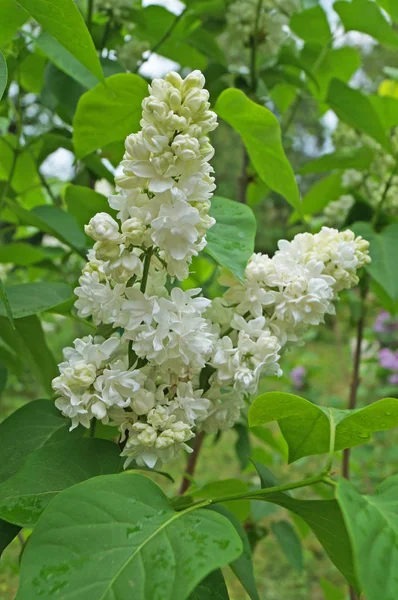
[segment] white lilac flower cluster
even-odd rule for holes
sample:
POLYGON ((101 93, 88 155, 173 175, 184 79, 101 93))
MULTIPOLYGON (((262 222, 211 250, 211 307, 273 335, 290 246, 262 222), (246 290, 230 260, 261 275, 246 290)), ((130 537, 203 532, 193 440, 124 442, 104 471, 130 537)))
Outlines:
MULTIPOLYGON (((386 152, 377 142, 368 136, 357 132, 343 123, 339 123, 333 135, 333 140, 336 147, 344 148, 348 151, 358 148, 363 148, 368 151, 371 157, 370 163, 366 170, 348 169, 343 173, 342 184, 346 191, 342 198, 352 197, 351 192, 356 192, 375 208, 383 200, 383 210, 394 216, 398 216, 398 174, 396 170, 396 162, 394 157, 386 152)), ((343 200, 335 212, 337 219, 333 221, 327 216, 326 222, 338 227, 342 224, 339 218, 343 215, 339 209, 343 207, 343 200)), ((396 131, 391 139, 394 155, 398 152, 398 135, 396 131)))
POLYGON ((281 374, 280 357, 289 344, 300 343, 305 328, 323 322, 325 315, 334 313, 333 303, 341 289, 353 286, 357 281, 356 271, 368 261, 367 242, 350 232, 324 228, 316 235, 298 234, 292 242, 282 240, 274 257, 254 253, 248 265, 244 284, 225 272, 220 280, 227 288, 223 296, 212 301, 204 297, 201 289, 183 290, 175 284, 187 275, 190 261, 204 246, 206 229, 214 223, 208 213, 214 182, 208 159, 214 154, 206 134, 217 126, 215 115, 210 111, 203 77, 197 70, 183 80, 175 73, 154 81, 143 104, 142 132, 127 137, 122 175, 116 179, 119 193, 110 197, 109 205, 118 211, 117 220, 106 213, 98 213, 85 229, 95 241, 76 289, 78 316, 91 319, 95 325, 107 325, 112 334, 74 340, 74 348, 64 349, 64 361, 59 366, 60 374, 53 382, 57 406, 72 422, 72 428, 81 425, 88 427, 94 418, 118 428, 126 462, 153 467, 169 461, 182 449, 191 452, 189 441, 200 431, 213 432, 229 428, 238 420, 246 400, 256 392, 260 377, 281 374))
POLYGON ((351 209, 354 205, 355 201, 354 197, 350 194, 343 194, 336 200, 329 203, 325 208, 323 212, 324 219, 324 223, 329 226, 340 227, 344 225, 351 209))
POLYGON ((263 0, 260 4, 258 0, 234 0, 229 6, 226 15, 227 27, 224 35, 226 52, 234 64, 248 63, 247 49, 251 46, 254 34, 257 29, 257 43, 261 48, 262 56, 274 56, 291 33, 288 26, 291 14, 298 9, 299 3, 295 0, 282 0, 278 3, 274 0, 263 0))

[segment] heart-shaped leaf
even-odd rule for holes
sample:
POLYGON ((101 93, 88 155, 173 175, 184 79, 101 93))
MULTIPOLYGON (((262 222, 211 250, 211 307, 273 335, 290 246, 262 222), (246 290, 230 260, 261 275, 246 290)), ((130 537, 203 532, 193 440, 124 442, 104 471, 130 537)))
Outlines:
POLYGON ((361 235, 370 242, 369 252, 372 260, 366 268, 370 274, 385 290, 393 302, 398 301, 398 279, 397 275, 398 255, 398 223, 388 225, 379 235, 374 231, 369 223, 361 222, 353 224, 353 230, 357 235, 361 235))
POLYGON ((376 490, 373 496, 362 496, 351 482, 344 479, 340 480, 337 489, 337 499, 343 513, 352 544, 356 568, 363 593, 367 600, 395 600, 398 596, 398 580, 397 576, 398 562, 398 475, 394 475, 383 482, 376 490))
POLYGON ((38 518, 48 504, 57 493, 77 483, 98 475, 117 473, 121 467, 120 450, 116 444, 102 439, 88 438, 76 440, 69 436, 68 440, 58 443, 43 446, 29 455, 20 469, 0 486, 0 517, 12 523, 25 527, 30 527, 35 524, 38 518))
MULTIPOLYGON (((284 492, 277 492, 260 498, 264 501, 279 505, 300 516, 312 530, 331 560, 355 589, 360 589, 355 572, 351 545, 341 510, 336 500, 305 500, 297 499, 284 492)), ((278 485, 273 475, 268 469, 256 461, 253 462, 260 477, 263 488, 278 485)))
POLYGON ((211 205, 210 216, 216 219, 216 224, 208 230, 206 252, 212 256, 219 264, 228 268, 239 280, 244 281, 244 273, 249 259, 254 251, 254 245, 256 230, 256 219, 251 209, 246 205, 217 196, 212 198, 211 205))
POLYGON ((150 480, 138 474, 127 472, 119 475, 106 475, 87 480, 58 494, 49 505, 39 520, 23 555, 21 569, 21 583, 17 599, 42 600, 69 597, 88 597, 92 600, 116 598, 120 600, 149 600, 155 598, 166 600, 185 600, 206 575, 236 559, 242 553, 242 541, 229 520, 213 511, 190 508, 177 512, 172 509, 168 499, 157 485, 150 480))
POLYGON ((249 99, 241 90, 231 88, 222 92, 218 98, 215 108, 216 112, 239 133, 247 149, 250 158, 260 178, 273 190, 284 196, 289 203, 296 208, 300 209, 300 195, 292 167, 286 157, 282 144, 280 126, 278 120, 271 111, 249 99))
POLYGON ((391 429, 398 425, 398 398, 386 398, 378 401, 364 408, 355 410, 340 410, 318 406, 301 397, 291 394, 279 392, 269 392, 258 397, 252 405, 249 411, 249 422, 250 426, 260 425, 268 422, 277 421, 289 448, 289 462, 293 462, 304 456, 325 453, 329 451, 330 432, 330 419, 333 419, 335 427, 335 450, 353 447, 368 442, 373 432, 391 429))

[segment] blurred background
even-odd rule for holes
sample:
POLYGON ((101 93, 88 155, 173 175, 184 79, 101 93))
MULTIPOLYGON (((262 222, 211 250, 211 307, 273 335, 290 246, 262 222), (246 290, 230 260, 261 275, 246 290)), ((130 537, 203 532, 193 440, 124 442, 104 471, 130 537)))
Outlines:
MULTIPOLYGON (((138 74, 148 81, 173 69, 185 75, 195 68, 204 71, 213 106, 222 90, 236 86, 255 101, 271 110, 280 121, 284 150, 296 174, 303 201, 303 217, 264 183, 249 160, 239 135, 223 120, 212 136, 217 195, 250 205, 257 218, 256 252, 274 254, 279 239, 290 239, 300 231, 317 232, 322 225, 339 228, 349 227, 371 240, 372 264, 356 290, 342 293, 335 317, 308 333, 305 346, 289 351, 282 360, 283 377, 264 379, 261 391, 281 390, 301 395, 316 403, 347 408, 359 325, 362 329, 358 407, 386 396, 398 397, 398 301, 396 264, 398 260, 398 186, 396 126, 398 122, 398 4, 393 0, 340 2, 308 0, 174 0, 156 2, 132 0, 80 0, 75 3, 86 21, 112 92, 112 77, 127 73, 138 74), (372 119, 377 120, 392 146, 388 151, 375 134, 372 119), (356 92, 344 105, 341 94, 347 90, 356 92), (336 80, 344 87, 335 96, 336 80)), ((11 332, 5 306, 0 306, 0 420, 30 400, 51 395, 48 384, 62 356, 62 349, 78 337, 93 333, 93 327, 75 316, 70 290, 76 285, 89 241, 82 228, 92 215, 106 207, 106 199, 114 190, 113 178, 123 154, 124 135, 115 136, 118 118, 128 120, 129 89, 120 89, 120 104, 125 107, 119 117, 94 102, 89 94, 100 85, 92 73, 14 0, 0 1, 0 46, 9 73, 0 107, 0 279, 7 290, 17 285, 56 282, 70 286, 50 306, 27 318, 25 331, 11 332), (88 154, 76 152, 76 129, 81 140, 92 140, 88 154), (98 106, 92 121, 86 118, 93 106, 98 106), (89 138, 95 128, 96 140, 89 138)), ((343 600, 348 596, 342 579, 302 520, 292 518, 273 505, 254 505, 248 532, 252 534, 256 577, 263 600, 343 600), (292 534, 298 542, 292 553, 292 534), (288 534, 281 523, 289 522, 288 534)), ((195 477, 200 484, 214 471, 224 478, 242 477, 249 483, 256 483, 254 468, 248 463, 247 455, 267 465, 283 480, 287 473, 285 444, 277 427, 258 428, 248 434, 243 422, 216 439, 209 435, 195 477)), ((375 443, 352 450, 352 479, 372 490, 377 482, 395 472, 398 456, 397 433, 375 434, 375 443)), ((193 262, 191 275, 183 287, 202 287, 211 298, 220 294, 217 265, 204 253, 193 262)), ((4 554, 0 566, 0 600, 11 600, 17 591, 20 542, 17 538, 4 554)), ((304 476, 323 462, 314 457, 299 460, 295 468, 304 476)), ((229 578, 231 600, 248 599, 239 582, 229 578)), ((184 468, 183 459, 170 470, 178 479, 184 468)))

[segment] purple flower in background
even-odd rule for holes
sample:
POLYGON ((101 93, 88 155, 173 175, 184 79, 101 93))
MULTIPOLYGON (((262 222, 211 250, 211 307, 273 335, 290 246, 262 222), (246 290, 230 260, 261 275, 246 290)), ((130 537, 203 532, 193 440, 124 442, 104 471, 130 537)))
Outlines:
POLYGON ((297 366, 290 372, 290 376, 293 386, 299 390, 303 389, 303 388, 305 384, 305 379, 307 372, 306 368, 302 366, 297 366))
POLYGON ((389 383, 393 384, 391 385, 397 385, 398 387, 398 372, 396 372, 388 378, 389 383))
POLYGON ((383 334, 390 334, 398 330, 398 321, 393 319, 391 315, 386 311, 381 311, 377 317, 373 328, 376 333, 383 334))
POLYGON ((398 371, 398 351, 394 352, 388 348, 382 348, 379 353, 379 361, 381 366, 386 369, 391 370, 398 371))

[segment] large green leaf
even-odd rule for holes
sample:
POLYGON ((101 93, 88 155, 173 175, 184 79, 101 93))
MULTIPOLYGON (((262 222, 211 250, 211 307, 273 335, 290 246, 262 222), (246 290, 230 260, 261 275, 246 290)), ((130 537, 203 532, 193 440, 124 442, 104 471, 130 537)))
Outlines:
POLYGON ((36 246, 32 244, 24 242, 16 242, 0 246, 0 263, 12 263, 17 266, 26 266, 54 258, 58 256, 64 256, 64 251, 60 248, 56 248, 40 246, 36 246))
POLYGON ((278 542, 288 561, 294 569, 295 568, 300 573, 303 571, 304 563, 302 546, 299 538, 291 523, 285 520, 280 521, 276 521, 271 524, 271 528, 278 542))
POLYGON ((253 164, 259 176, 270 188, 285 197, 288 202, 296 208, 300 209, 300 195, 292 168, 287 159, 282 146, 280 126, 276 117, 266 108, 250 100, 242 91, 230 88, 222 92, 218 98, 215 108, 216 112, 240 134, 253 164))
POLYGON ((367 169, 372 161, 375 153, 368 147, 362 146, 358 148, 339 148, 334 153, 326 154, 307 163, 300 169, 300 174, 317 173, 321 173, 336 169, 367 169))
POLYGON ((40 49, 56 66, 78 82, 83 86, 88 89, 92 88, 99 83, 98 78, 93 75, 91 71, 84 66, 81 62, 74 57, 74 55, 61 44, 47 31, 40 34, 35 40, 35 43, 40 49))
POLYGON ((6 87, 7 83, 7 79, 8 73, 7 68, 7 64, 3 54, 0 51, 0 100, 2 99, 4 91, 6 87))
POLYGON ((57 2, 52 2, 48 0, 18 0, 18 3, 30 13, 35 20, 68 50, 79 61, 100 80, 104 79, 99 59, 93 41, 80 12, 73 0, 57 0, 57 2))
POLYGON ((344 479, 340 480, 337 489, 337 499, 343 513, 352 544, 356 568, 363 593, 367 600, 395 600, 398 596, 398 579, 397 575, 398 563, 398 475, 394 475, 383 482, 376 490, 372 496, 362 496, 351 482, 344 479))
POLYGON ((208 230, 206 252, 212 256, 218 263, 227 268, 240 280, 244 281, 244 273, 249 259, 254 251, 254 245, 256 230, 256 219, 251 209, 246 205, 217 196, 212 198, 211 204, 210 215, 216 219, 216 224, 208 230))
POLYGON ((222 505, 215 505, 210 509, 216 511, 228 518, 234 526, 242 541, 243 551, 241 555, 230 564, 232 570, 243 586, 251 600, 259 600, 259 596, 254 575, 251 548, 249 540, 245 530, 241 522, 227 509, 222 505))
POLYGON ((328 91, 326 101, 340 119, 352 127, 361 131, 372 137, 382 145, 387 151, 391 152, 391 145, 382 123, 377 112, 368 98, 358 90, 351 88, 343 82, 337 79, 332 79, 328 91))
POLYGON ((222 572, 220 568, 206 577, 197 587, 189 597, 189 600, 228 600, 229 598, 228 592, 222 572))
POLYGON ((359 31, 367 34, 373 37, 380 42, 394 47, 398 47, 398 36, 373 0, 351 0, 350 2, 344 1, 339 1, 334 3, 333 7, 339 15, 346 31, 359 31))
POLYGON ((14 35, 30 16, 17 4, 16 0, 1 0, 0 38, 0 46, 5 46, 14 36, 14 35))
MULTIPOLYGON (((57 442, 71 439, 69 429, 69 421, 62 416, 60 412, 50 400, 37 400, 28 403, 16 411, 0 424, 0 454, 2 458, 0 465, 0 482, 4 482, 22 468, 25 462, 31 453, 47 445, 50 449, 57 442)), ((79 435, 80 431, 75 430, 79 435)))
POLYGON ((107 199, 101 194, 96 192, 90 188, 76 185, 70 185, 66 188, 65 195, 65 199, 69 213, 73 215, 81 228, 83 229, 85 224, 87 224, 94 215, 99 212, 105 212, 115 214, 109 206, 107 199))
POLYGON ((398 425, 398 398, 386 398, 378 401, 364 408, 353 410, 340 410, 318 406, 296 395, 280 392, 268 392, 256 398, 249 411, 249 425, 252 426, 277 421, 283 435, 289 445, 289 462, 293 462, 301 457, 329 452, 330 428, 330 419, 333 419, 336 428, 335 433, 335 450, 354 447, 370 440, 373 432, 392 429, 398 425))
POLYGON ((138 130, 142 111, 141 106, 142 101, 148 93, 146 82, 137 75, 127 73, 114 75, 107 78, 105 84, 100 84, 82 95, 79 101, 73 122, 74 132, 74 141, 77 157, 81 158, 94 151, 116 141, 124 141, 127 135, 138 130))
POLYGON ((41 231, 48 233, 74 249, 80 254, 85 256, 85 248, 86 238, 73 215, 70 214, 57 207, 49 205, 40 205, 29 211, 14 202, 9 202, 8 205, 21 224, 35 226, 41 231))
POLYGON ((314 42, 322 44, 327 44, 331 38, 331 32, 327 17, 321 6, 318 5, 302 11, 296 12, 290 20, 290 27, 295 33, 305 41, 310 42, 314 42))
MULTIPOLYGON (((39 282, 35 283, 18 284, 10 287, 6 287, 7 294, 12 313, 14 319, 18 319, 39 313, 50 309, 69 300, 73 295, 71 287, 67 284, 63 283, 54 283, 39 282)), ((6 308, 0 299, 0 316, 6 316, 6 308)))
POLYGON ((389 225, 379 234, 374 231, 369 223, 363 222, 357 222, 352 227, 356 234, 362 236, 370 242, 369 252, 372 260, 366 267, 367 270, 371 275, 383 288, 387 293, 393 302, 398 301, 398 279, 397 275, 398 253, 398 224, 394 223, 389 225))
POLYGON ((16 358, 20 360, 24 366, 30 368, 33 373, 45 392, 50 395, 52 394, 51 381, 57 374, 57 366, 54 357, 47 344, 40 321, 36 315, 32 315, 23 318, 19 318, 14 321, 15 330, 6 318, 0 316, 0 336, 13 351, 16 358))
MULTIPOLYGON (((341 510, 336 500, 305 500, 297 499, 283 492, 279 492, 264 496, 261 500, 279 505, 300 516, 311 529, 332 561, 354 588, 358 589, 359 587, 354 567, 352 550, 346 527, 341 510)), ((270 473, 268 469, 257 462, 253 461, 264 488, 275 485, 275 481, 269 481, 270 473)))
POLYGON ((337 200, 344 190, 342 183, 342 172, 335 172, 316 182, 309 190, 304 197, 302 203, 302 212, 306 215, 311 215, 318 212, 321 212, 329 202, 337 200))
POLYGON ((323 102, 326 96, 330 82, 334 78, 347 82, 361 65, 361 58, 357 50, 353 47, 345 46, 326 50, 324 45, 311 43, 306 43, 302 49, 300 55, 300 59, 307 69, 313 72, 317 85, 309 80, 308 85, 314 95, 319 101, 323 102))
POLYGON ((75 484, 95 476, 114 473, 118 472, 121 465, 120 450, 116 444, 106 440, 90 438, 76 440, 70 435, 68 440, 50 445, 45 445, 31 453, 18 471, 0 485, 0 517, 12 523, 25 527, 30 527, 35 524, 40 515, 55 495, 61 491, 75 484))
POLYGON ((127 472, 122 474, 100 476, 78 484, 57 495, 40 518, 23 555, 21 570, 21 584, 17 598, 39 599, 72 597, 77 600, 87 598, 88 589, 91 600, 109 599, 128 600, 185 600, 205 576, 237 558, 242 553, 242 542, 229 520, 213 511, 189 508, 176 513, 159 487, 150 480, 138 474, 127 472))
POLYGON ((368 97, 374 108, 377 112, 382 123, 386 130, 389 130, 397 125, 398 125, 398 99, 393 97, 387 96, 373 95, 369 95, 368 97))

